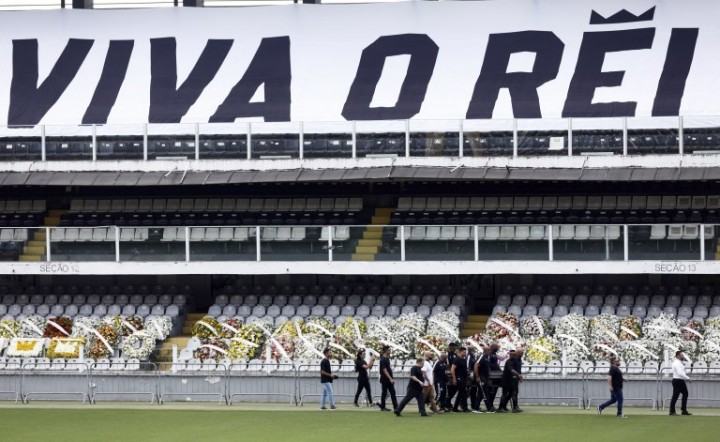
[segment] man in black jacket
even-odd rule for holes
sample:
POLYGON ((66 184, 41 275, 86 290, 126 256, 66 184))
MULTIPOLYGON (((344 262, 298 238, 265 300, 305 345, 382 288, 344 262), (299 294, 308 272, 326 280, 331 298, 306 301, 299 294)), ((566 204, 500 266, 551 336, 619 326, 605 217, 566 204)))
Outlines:
POLYGON ((426 413, 423 393, 424 379, 422 369, 424 362, 424 358, 418 358, 415 365, 411 368, 406 395, 394 411, 396 416, 401 417, 401 413, 405 406, 414 398, 416 399, 420 415, 424 417, 430 416, 426 413))
POLYGON ((396 396, 394 375, 393 374, 390 361, 390 346, 383 346, 382 353, 379 364, 380 374, 381 392, 380 411, 389 411, 386 407, 386 401, 387 395, 389 392, 393 407, 393 410, 397 408, 398 404, 396 396))
POLYGON ((467 401, 467 385, 468 373, 466 355, 467 357, 467 349, 464 347, 460 347, 458 354, 455 358, 451 366, 452 384, 456 388, 457 396, 453 408, 453 412, 469 412, 467 401))
POLYGON ((489 358, 491 354, 491 347, 484 347, 482 355, 475 366, 475 375, 479 385, 477 396, 477 401, 479 405, 484 398, 487 412, 491 413, 495 412, 493 403, 490 399, 495 397, 491 392, 492 386, 490 376, 490 363, 489 358))
POLYGON ((453 342, 448 345, 447 360, 447 367, 446 371, 448 379, 447 391, 446 404, 445 408, 450 411, 452 407, 452 400, 458 390, 452 381, 452 376, 450 371, 457 356, 456 352, 457 348, 457 343, 453 342))

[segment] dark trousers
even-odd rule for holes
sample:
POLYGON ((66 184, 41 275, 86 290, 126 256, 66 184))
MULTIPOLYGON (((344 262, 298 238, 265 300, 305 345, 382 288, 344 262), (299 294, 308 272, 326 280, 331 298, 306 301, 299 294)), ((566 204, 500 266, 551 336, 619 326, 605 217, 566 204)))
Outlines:
POLYGON ((491 393, 492 388, 487 382, 483 382, 478 389, 477 395, 478 407, 484 401, 486 407, 488 411, 493 410, 494 406, 493 404, 494 394, 491 393))
POLYGON ((673 391, 671 400, 670 405, 670 413, 676 413, 676 404, 679 396, 682 395, 681 408, 681 412, 687 412, 687 407, 688 391, 687 386, 685 380, 681 379, 673 379, 672 382, 673 391))
POLYGON ((470 385, 468 394, 470 399, 471 407, 474 411, 479 409, 482 397, 482 392, 477 383, 473 382, 470 385))
POLYGON ((434 386, 437 395, 436 399, 436 403, 442 408, 449 408, 447 401, 447 382, 436 382, 434 386))
POLYGON ((456 386, 449 383, 447 386, 446 407, 444 407, 450 409, 452 405, 452 400, 458 391, 456 386))
POLYGON ((458 380, 456 387, 457 395, 454 406, 453 405, 453 410, 457 411, 460 407, 463 411, 468 410, 467 399, 467 386, 466 382, 458 380))
POLYGON ((607 401, 598 407, 602 410, 613 404, 617 401, 617 416, 623 415, 622 410, 624 398, 622 389, 620 389, 611 391, 611 398, 607 401))
POLYGON ((405 396, 401 401, 398 406, 395 410, 395 412, 400 413, 409 402, 414 398, 417 402, 419 411, 422 416, 426 414, 424 397, 422 389, 415 389, 408 387, 407 392, 405 396))
POLYGON ((514 388, 512 384, 503 384, 503 394, 498 408, 506 410, 507 409, 507 405, 511 400, 514 395, 516 395, 514 388))
POLYGON ((386 406, 386 399, 389 392, 390 398, 394 409, 398 408, 398 404, 394 384, 387 382, 381 382, 381 395, 380 408, 385 410, 386 406))
POLYGON ((368 378, 363 379, 358 377, 358 385, 356 393, 354 399, 354 403, 358 405, 358 400, 361 393, 365 388, 367 396, 368 404, 372 404, 372 399, 370 383, 368 378))

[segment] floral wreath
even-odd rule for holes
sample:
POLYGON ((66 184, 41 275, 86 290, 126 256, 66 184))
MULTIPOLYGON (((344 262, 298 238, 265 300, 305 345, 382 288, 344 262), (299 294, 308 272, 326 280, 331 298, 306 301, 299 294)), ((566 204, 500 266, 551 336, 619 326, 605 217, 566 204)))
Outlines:
POLYGON ((155 348, 155 338, 150 333, 143 331, 138 331, 126 337, 121 349, 124 357, 143 360, 148 359, 150 355, 155 348))

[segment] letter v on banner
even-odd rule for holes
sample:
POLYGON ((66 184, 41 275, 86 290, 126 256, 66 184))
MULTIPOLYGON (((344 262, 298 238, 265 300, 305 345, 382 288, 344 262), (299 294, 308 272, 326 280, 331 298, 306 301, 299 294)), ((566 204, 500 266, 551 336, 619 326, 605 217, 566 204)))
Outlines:
POLYGON ((57 101, 77 74, 89 51, 94 44, 94 40, 69 39, 65 48, 45 80, 38 86, 39 69, 38 54, 38 39, 29 39, 25 40, 13 40, 13 71, 10 94, 10 101, 8 117, 8 126, 36 126, 57 101))

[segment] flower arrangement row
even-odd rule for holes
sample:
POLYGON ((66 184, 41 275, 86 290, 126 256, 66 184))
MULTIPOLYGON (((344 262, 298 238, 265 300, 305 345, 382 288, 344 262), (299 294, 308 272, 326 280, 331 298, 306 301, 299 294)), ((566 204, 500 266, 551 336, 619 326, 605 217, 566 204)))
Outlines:
POLYGON ((155 348, 157 341, 165 340, 171 331, 172 323, 168 317, 149 317, 144 320, 135 316, 77 317, 73 320, 67 317, 57 317, 45 318, 35 314, 20 321, 0 320, 0 351, 6 346, 5 355, 11 357, 40 357, 44 350, 47 358, 80 358, 82 348, 84 356, 94 359, 108 358, 119 352, 125 357, 146 360, 155 348))
POLYGON ((395 319, 382 318, 370 324, 350 317, 337 326, 331 321, 323 317, 311 317, 305 320, 286 321, 274 328, 271 323, 260 319, 245 324, 240 318, 231 318, 221 322, 208 316, 197 322, 192 329, 193 336, 200 339, 201 345, 194 352, 193 357, 202 361, 228 359, 235 361, 242 360, 261 359, 287 362, 315 360, 323 358, 322 349, 331 348, 331 357, 338 360, 353 359, 359 348, 365 348, 377 355, 384 345, 391 347, 398 359, 410 359, 426 350, 441 351, 450 342, 459 340, 459 318, 452 312, 443 312, 427 318, 415 313, 404 314, 395 319))
POLYGON ((634 316, 621 317, 609 314, 602 314, 591 318, 575 314, 563 316, 554 328, 546 317, 531 316, 520 319, 512 314, 501 313, 489 318, 485 333, 473 336, 466 341, 468 345, 479 347, 495 341, 501 346, 500 359, 506 358, 508 349, 522 347, 526 349, 525 361, 546 363, 552 360, 562 360, 563 354, 566 361, 606 361, 612 357, 617 357, 626 362, 636 361, 645 364, 649 362, 659 363, 663 361, 666 354, 674 355, 675 351, 684 351, 691 361, 702 361, 708 363, 720 361, 720 318, 710 318, 704 322, 694 319, 680 321, 675 317, 662 314, 656 318, 646 319, 644 323, 634 316))

